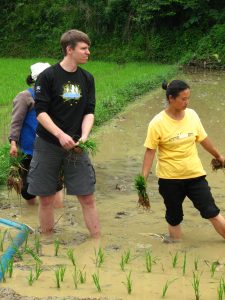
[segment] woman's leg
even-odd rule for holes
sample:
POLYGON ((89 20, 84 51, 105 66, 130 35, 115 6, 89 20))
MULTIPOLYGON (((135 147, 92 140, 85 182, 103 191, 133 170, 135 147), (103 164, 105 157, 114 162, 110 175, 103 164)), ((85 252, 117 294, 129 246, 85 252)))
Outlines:
POLYGON ((180 240, 182 237, 181 225, 180 224, 175 226, 173 226, 169 224, 168 225, 168 229, 169 235, 172 240, 180 240))
POLYGON ((225 239, 225 221, 224 217, 220 214, 219 213, 216 217, 212 218, 209 219, 209 220, 212 224, 217 232, 225 239))

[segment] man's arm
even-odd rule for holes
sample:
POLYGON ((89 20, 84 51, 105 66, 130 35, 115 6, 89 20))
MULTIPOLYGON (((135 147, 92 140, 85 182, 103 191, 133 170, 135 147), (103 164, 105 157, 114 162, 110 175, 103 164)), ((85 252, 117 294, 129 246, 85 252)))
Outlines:
POLYGON ((87 140, 94 123, 94 114, 91 113, 89 114, 84 115, 84 117, 82 123, 82 132, 80 140, 84 142, 87 140))
POLYGON ((62 147, 68 150, 72 149, 75 145, 75 143, 71 136, 70 136, 62 131, 52 120, 49 115, 46 112, 42 112, 38 114, 37 119, 38 121, 44 128, 58 139, 62 147))

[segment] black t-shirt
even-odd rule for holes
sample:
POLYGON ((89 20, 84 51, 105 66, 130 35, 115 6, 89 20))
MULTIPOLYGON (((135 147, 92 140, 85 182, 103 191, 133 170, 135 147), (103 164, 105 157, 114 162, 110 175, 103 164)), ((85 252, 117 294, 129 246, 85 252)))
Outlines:
MULTIPOLYGON (((81 126, 84 115, 89 114, 94 114, 95 106, 95 85, 93 76, 88 72, 80 67, 79 66, 75 72, 66 72, 59 63, 50 67, 41 73, 38 78, 35 85, 35 107, 37 115, 42 112, 46 112, 57 126, 70 136, 76 137, 81 135, 81 126)), ((49 132, 39 123, 37 130, 38 135, 47 141, 55 144, 60 145, 58 139, 49 132)))

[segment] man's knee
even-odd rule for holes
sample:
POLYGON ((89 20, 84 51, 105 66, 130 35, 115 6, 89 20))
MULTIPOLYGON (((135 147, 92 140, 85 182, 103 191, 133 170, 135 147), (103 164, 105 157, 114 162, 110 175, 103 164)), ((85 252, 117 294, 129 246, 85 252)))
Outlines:
POLYGON ((44 207, 48 207, 52 206, 53 208, 54 202, 54 196, 40 196, 40 206, 44 207))
POLYGON ((90 195, 86 195, 78 196, 79 202, 80 200, 81 205, 88 206, 90 207, 95 205, 95 200, 93 195, 92 194, 90 195))

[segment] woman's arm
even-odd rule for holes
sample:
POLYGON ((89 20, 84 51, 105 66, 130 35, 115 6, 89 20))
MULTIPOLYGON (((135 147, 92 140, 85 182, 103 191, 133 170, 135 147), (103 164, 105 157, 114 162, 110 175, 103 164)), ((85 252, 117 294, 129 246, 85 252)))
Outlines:
POLYGON ((148 176, 151 169, 152 165, 155 155, 156 150, 154 149, 152 149, 146 148, 146 152, 145 153, 143 162, 142 171, 143 176, 147 179, 148 176))
POLYGON ((199 144, 201 144, 203 148, 207 151, 213 156, 221 162, 222 166, 224 166, 225 162, 225 158, 221 155, 212 143, 208 137, 207 137, 199 144))

